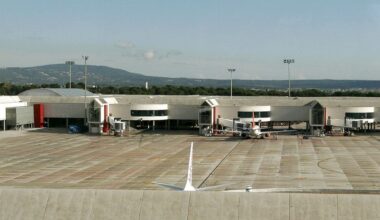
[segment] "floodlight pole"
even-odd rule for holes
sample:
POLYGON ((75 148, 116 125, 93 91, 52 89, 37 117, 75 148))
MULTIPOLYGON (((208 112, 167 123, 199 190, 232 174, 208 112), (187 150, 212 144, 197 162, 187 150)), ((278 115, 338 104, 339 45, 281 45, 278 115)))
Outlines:
POLYGON ((291 97, 291 93, 290 80, 290 63, 288 63, 287 67, 288 65, 288 97, 291 97))
POLYGON ((85 125, 87 125, 87 61, 89 57, 87 56, 82 56, 82 57, 84 60, 84 87, 85 85, 84 90, 84 99, 85 115, 85 125))
POLYGON ((73 65, 76 63, 73 61, 66 61, 65 64, 69 65, 69 86, 70 90, 72 86, 71 87, 72 81, 72 70, 71 72, 72 68, 72 64, 73 65))
POLYGON ((286 64, 288 64, 288 97, 291 97, 291 92, 290 77, 290 64, 295 62, 295 60, 293 59, 285 59, 282 61, 286 64))
POLYGON ((233 90, 232 85, 232 73, 236 71, 236 69, 234 68, 228 68, 228 72, 230 72, 230 99, 232 99, 233 90))

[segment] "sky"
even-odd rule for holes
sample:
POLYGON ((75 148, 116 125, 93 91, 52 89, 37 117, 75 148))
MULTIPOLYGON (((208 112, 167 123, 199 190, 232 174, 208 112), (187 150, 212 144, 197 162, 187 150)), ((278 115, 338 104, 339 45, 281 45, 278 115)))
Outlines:
POLYGON ((274 0, 159 0, 25 0, 1 0, 0 15, 0 67, 25 67, 59 63, 63 63, 67 60, 73 60, 78 64, 83 64, 82 55, 89 56, 88 65, 103 65, 152 76, 230 79, 227 68, 236 68, 232 78, 255 80, 288 79, 287 64, 282 63, 284 58, 295 58, 295 63, 290 65, 291 79, 355 79, 380 80, 380 0, 288 0, 284 1, 274 0))

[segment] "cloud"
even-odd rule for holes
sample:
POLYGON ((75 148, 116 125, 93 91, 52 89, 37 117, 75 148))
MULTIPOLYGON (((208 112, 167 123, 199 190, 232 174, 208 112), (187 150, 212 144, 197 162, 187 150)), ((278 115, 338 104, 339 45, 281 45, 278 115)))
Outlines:
POLYGON ((181 52, 177 50, 171 50, 169 51, 168 51, 160 53, 158 57, 159 59, 163 59, 176 56, 182 55, 182 52, 181 52))
POLYGON ((135 46, 135 44, 131 42, 127 41, 123 42, 119 42, 114 45, 117 47, 123 49, 127 49, 134 48, 135 46))
POLYGON ((152 50, 148 50, 150 51, 146 51, 144 54, 144 58, 147 60, 153 60, 155 57, 155 52, 152 50))
POLYGON ((307 79, 307 76, 305 76, 309 74, 301 73, 295 73, 294 75, 294 79, 297 80, 303 80, 307 79))
POLYGON ((115 43, 115 46, 121 49, 123 49, 122 56, 125 57, 130 57, 138 59, 143 59, 147 61, 156 60, 160 60, 182 55, 182 52, 181 52, 177 50, 159 50, 159 51, 152 49, 147 50, 147 49, 136 45, 133 43, 129 41, 125 41, 123 42, 119 42, 115 43))
POLYGON ((174 65, 185 66, 194 66, 194 63, 183 61, 176 61, 171 63, 174 65))

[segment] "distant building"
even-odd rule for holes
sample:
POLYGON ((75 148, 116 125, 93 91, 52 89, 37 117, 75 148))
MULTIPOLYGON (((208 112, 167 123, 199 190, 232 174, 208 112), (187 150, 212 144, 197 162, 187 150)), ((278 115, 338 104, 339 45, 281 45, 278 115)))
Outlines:
POLYGON ((44 104, 44 118, 48 123, 50 127, 64 127, 74 123, 84 124, 86 115, 84 106, 87 106, 87 121, 94 125, 102 126, 110 113, 115 117, 127 122, 128 126, 136 128, 179 129, 201 129, 206 126, 213 128, 217 126, 218 118, 238 118, 249 123, 261 123, 266 126, 272 126, 278 124, 284 124, 305 122, 310 129, 318 129, 326 125, 345 126, 359 126, 364 129, 374 129, 376 124, 380 119, 380 98, 370 97, 281 97, 269 96, 239 97, 209 96, 188 95, 190 96, 160 95, 96 95, 89 92, 84 97, 84 90, 76 89, 33 89, 22 93, 14 97, 27 105, 44 104), (86 98, 86 105, 84 103, 86 98))

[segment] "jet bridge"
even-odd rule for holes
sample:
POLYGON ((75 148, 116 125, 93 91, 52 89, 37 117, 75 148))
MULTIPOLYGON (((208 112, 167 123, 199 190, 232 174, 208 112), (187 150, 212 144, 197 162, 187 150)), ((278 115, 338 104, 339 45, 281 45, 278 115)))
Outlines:
POLYGON ((208 135, 206 136, 213 134, 216 129, 217 129, 216 125, 217 107, 219 104, 216 99, 208 99, 202 104, 200 110, 199 108, 198 116, 199 134, 208 135))

